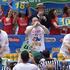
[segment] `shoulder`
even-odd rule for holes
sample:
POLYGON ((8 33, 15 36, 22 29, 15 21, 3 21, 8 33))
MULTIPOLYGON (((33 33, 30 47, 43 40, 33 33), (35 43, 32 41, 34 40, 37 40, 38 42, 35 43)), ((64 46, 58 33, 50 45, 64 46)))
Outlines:
POLYGON ((66 34, 65 37, 70 37, 70 34, 66 34))
POLYGON ((68 34, 64 36, 63 41, 63 42, 70 41, 70 34, 68 34))
POLYGON ((33 26, 31 25, 29 26, 27 26, 26 29, 29 29, 33 26))
POLYGON ((17 69, 19 67, 23 65, 23 63, 17 63, 14 67, 13 69, 17 69))
POLYGON ((66 34, 64 37, 64 39, 69 39, 70 38, 70 34, 66 34))
POLYGON ((2 30, 1 31, 4 36, 8 36, 6 32, 2 30))
POLYGON ((38 66, 34 64, 30 64, 30 66, 34 69, 38 69, 38 66))
POLYGON ((5 31, 1 30, 1 34, 3 39, 6 40, 8 39, 8 35, 5 31))

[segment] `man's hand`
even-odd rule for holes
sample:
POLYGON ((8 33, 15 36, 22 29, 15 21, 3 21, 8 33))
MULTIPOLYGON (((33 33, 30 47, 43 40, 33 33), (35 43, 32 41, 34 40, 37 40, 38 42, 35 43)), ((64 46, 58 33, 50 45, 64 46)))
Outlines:
POLYGON ((37 25, 37 23, 33 23, 33 27, 36 27, 37 25))

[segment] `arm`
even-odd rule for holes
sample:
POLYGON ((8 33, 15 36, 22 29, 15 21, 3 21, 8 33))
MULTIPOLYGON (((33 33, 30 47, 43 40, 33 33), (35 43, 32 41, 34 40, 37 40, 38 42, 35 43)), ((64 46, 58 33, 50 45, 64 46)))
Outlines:
POLYGON ((35 24, 30 27, 28 26, 26 29, 25 34, 29 35, 27 34, 31 33, 32 29, 38 24, 35 24))
POLYGON ((35 26, 33 26, 29 28, 28 29, 29 25, 26 29, 25 34, 27 34, 27 36, 30 32, 31 34, 31 32, 34 27, 35 26))
POLYGON ((3 46, 5 54, 6 53, 10 53, 9 43, 8 36, 9 35, 5 34, 3 43, 2 47, 3 46))
POLYGON ((40 24, 40 25, 43 29, 45 32, 45 34, 49 34, 50 33, 48 29, 44 26, 40 24))
POLYGON ((17 23, 18 16, 18 12, 14 12, 13 10, 13 23, 17 23))
POLYGON ((70 34, 68 34, 64 36, 63 41, 63 45, 68 48, 70 48, 70 34))
POLYGON ((64 46, 68 49, 69 48, 70 50, 70 43, 64 42, 64 46))
POLYGON ((9 46, 8 37, 6 33, 4 33, 4 35, 2 39, 3 40, 0 46, 0 53, 5 54, 10 52, 9 46))
POLYGON ((59 28, 59 26, 55 23, 57 22, 53 22, 53 24, 55 28, 59 28))
POLYGON ((30 18, 32 15, 30 8, 30 4, 27 5, 28 9, 28 17, 30 18))
POLYGON ((55 28, 59 28, 59 25, 57 23, 57 19, 55 20, 56 19, 51 19, 51 22, 55 28))

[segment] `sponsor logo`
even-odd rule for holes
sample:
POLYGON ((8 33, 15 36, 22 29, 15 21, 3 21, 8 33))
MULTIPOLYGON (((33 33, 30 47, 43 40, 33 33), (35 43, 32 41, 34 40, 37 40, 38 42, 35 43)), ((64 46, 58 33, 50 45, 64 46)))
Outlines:
POLYGON ((21 40, 18 38, 13 37, 15 38, 9 38, 9 42, 19 42, 21 40))
POLYGON ((56 48, 54 47, 53 46, 52 51, 57 52, 59 52, 60 48, 56 48))
POLYGON ((45 42, 56 42, 56 38, 45 38, 45 42))

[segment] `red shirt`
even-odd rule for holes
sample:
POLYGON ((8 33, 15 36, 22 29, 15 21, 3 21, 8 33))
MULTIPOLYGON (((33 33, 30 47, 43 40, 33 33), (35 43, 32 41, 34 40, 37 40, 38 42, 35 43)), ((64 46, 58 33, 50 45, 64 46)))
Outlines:
POLYGON ((63 16, 63 18, 70 17, 70 16, 66 15, 68 14, 63 14, 62 18, 63 16))
POLYGON ((8 34, 12 34, 13 32, 13 18, 8 18, 4 17, 3 19, 4 27, 4 32, 5 30, 8 34))
POLYGON ((55 28, 54 24, 53 26, 54 21, 57 25, 57 16, 55 19, 51 19, 51 25, 50 30, 50 34, 60 34, 60 29, 59 28, 55 28))
POLYGON ((18 30, 18 34, 24 34, 25 31, 28 24, 28 17, 23 17, 25 18, 18 17, 17 22, 19 29, 18 30))

